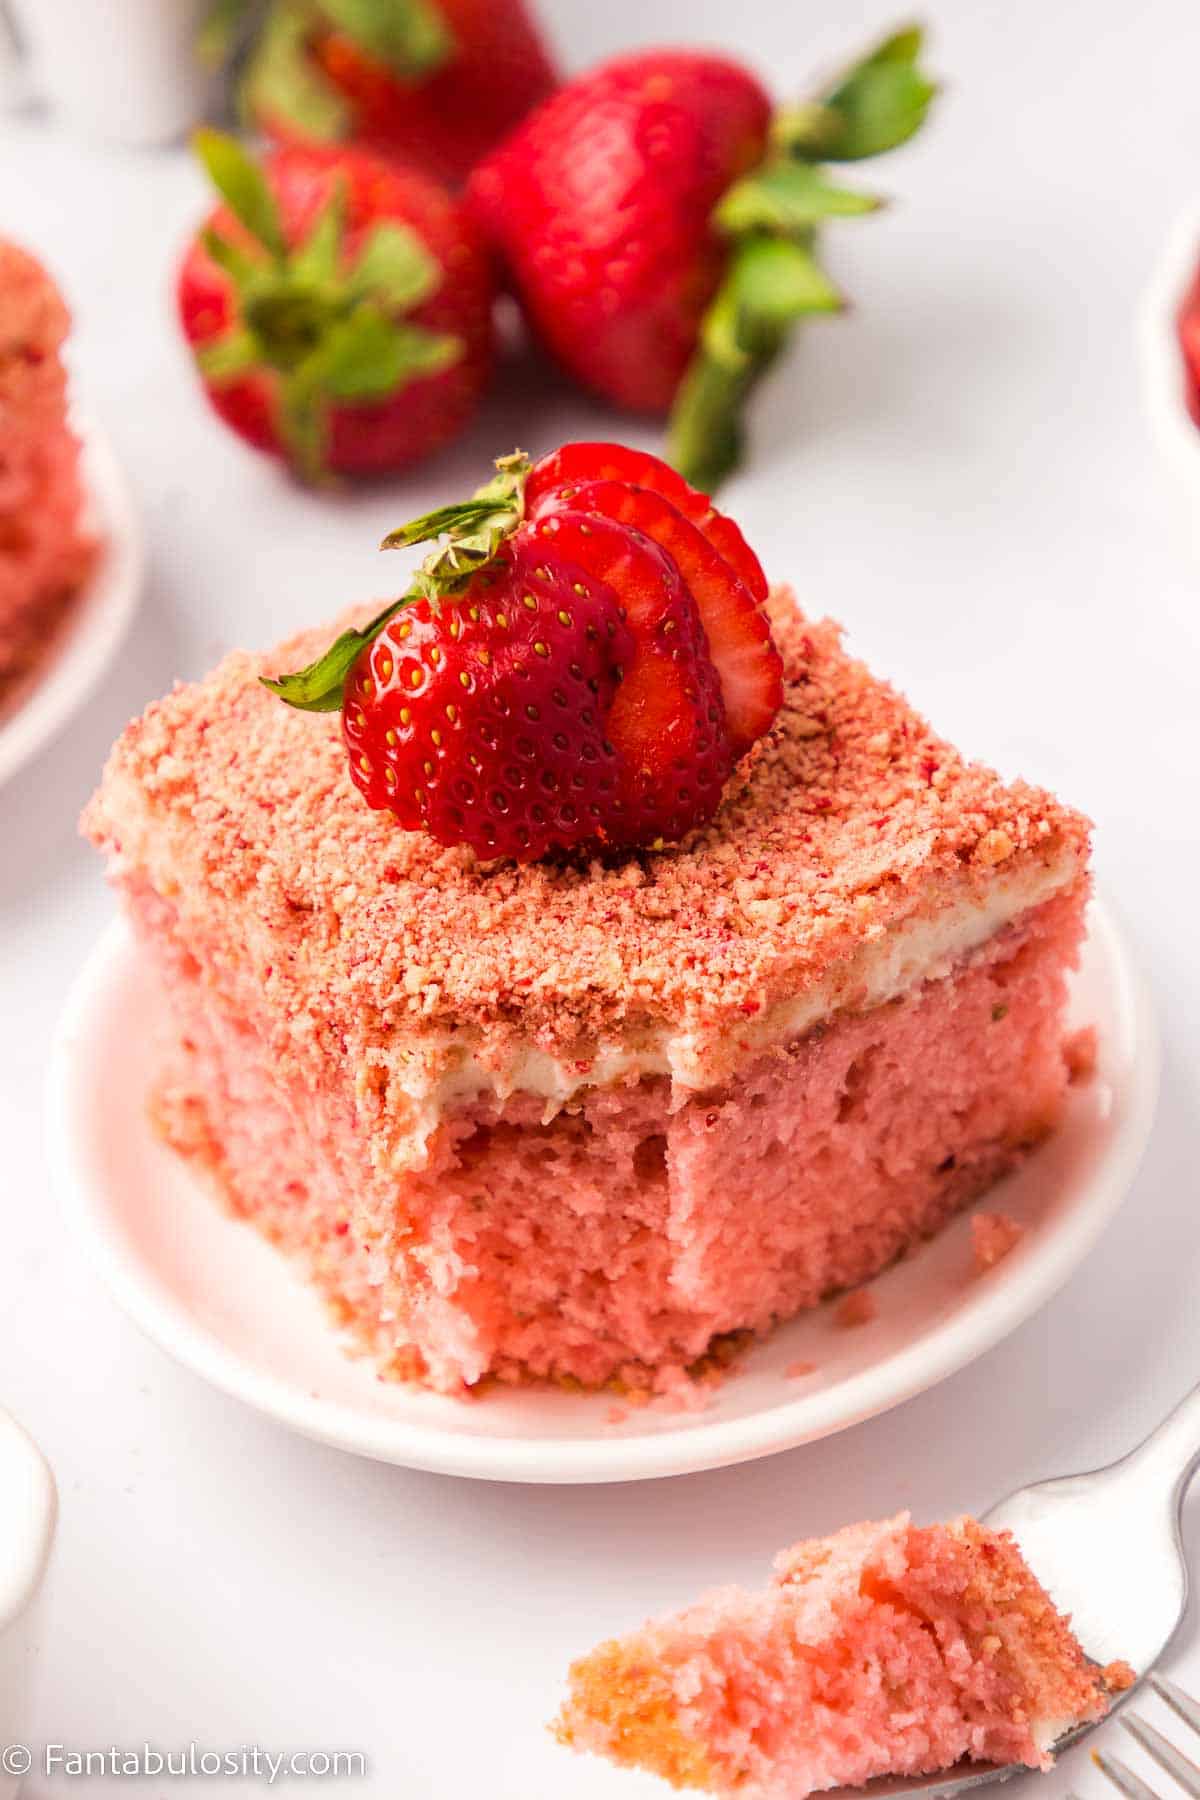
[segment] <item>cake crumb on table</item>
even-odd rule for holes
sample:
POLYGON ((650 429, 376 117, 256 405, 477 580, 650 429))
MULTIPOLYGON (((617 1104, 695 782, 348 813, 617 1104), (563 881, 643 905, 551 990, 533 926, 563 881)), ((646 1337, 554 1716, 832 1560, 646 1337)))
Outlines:
POLYGON ((971 1243, 975 1272, 979 1274, 986 1272, 1010 1252, 1024 1235, 1025 1226, 1007 1214, 986 1211, 975 1214, 971 1220, 971 1243))
POLYGON ((1089 1025, 1078 1030, 1068 1036, 1064 1043, 1063 1052, 1069 1080, 1072 1085, 1080 1085, 1088 1081, 1095 1073, 1098 1056, 1098 1034, 1095 1025, 1089 1025))
POLYGON ((864 1325, 876 1319, 878 1315, 878 1305, 872 1294, 867 1289, 857 1289, 846 1295, 839 1303, 834 1314, 834 1323, 839 1328, 848 1329, 864 1325))

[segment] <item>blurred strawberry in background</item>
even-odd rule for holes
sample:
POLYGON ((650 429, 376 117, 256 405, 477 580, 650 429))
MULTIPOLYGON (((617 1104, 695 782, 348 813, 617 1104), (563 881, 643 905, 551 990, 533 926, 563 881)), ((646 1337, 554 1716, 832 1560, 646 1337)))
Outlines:
POLYGON ((458 200, 426 176, 355 150, 284 148, 258 164, 231 138, 205 129, 196 134, 196 147, 223 201, 192 240, 180 271, 177 293, 182 324, 214 411, 248 443, 284 459, 301 478, 316 481, 333 473, 364 476, 402 468, 440 448, 459 433, 472 414, 491 371, 493 283, 489 258, 458 200))
POLYGON ((633 53, 570 82, 531 114, 472 174, 469 203, 501 257, 534 331, 571 375, 624 410, 671 415, 669 456, 690 482, 709 491, 732 469, 741 453, 741 407, 754 381, 772 364, 799 318, 839 310, 844 301, 816 259, 816 229, 827 220, 869 213, 883 202, 831 179, 821 164, 857 161, 897 147, 920 129, 935 90, 918 66, 922 34, 913 28, 896 33, 803 104, 777 111, 754 74, 724 57, 681 49, 633 53))
POLYGON ((1185 399, 1193 420, 1200 426, 1200 272, 1196 272, 1178 312, 1178 331, 1185 369, 1185 399))
POLYGON ((202 49, 209 63, 236 65, 239 99, 245 120, 276 140, 311 144, 343 140, 419 165, 447 183, 462 180, 482 155, 554 88, 557 74, 524 0, 217 0, 203 34, 202 49))

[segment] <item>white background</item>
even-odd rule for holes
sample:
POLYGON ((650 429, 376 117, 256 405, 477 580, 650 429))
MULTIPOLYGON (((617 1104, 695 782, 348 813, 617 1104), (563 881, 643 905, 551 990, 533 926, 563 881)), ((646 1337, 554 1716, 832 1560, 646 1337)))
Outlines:
MULTIPOLYGON (((113 905, 74 821, 120 725, 176 676, 196 676, 233 643, 258 644, 398 582, 372 549, 385 527, 475 483, 491 453, 620 429, 559 386, 513 373, 468 444, 390 494, 318 500, 297 492, 223 433, 201 406, 169 309, 172 266, 203 194, 182 153, 100 152, 29 120, 0 124, 0 225, 46 257, 75 306, 78 394, 107 424, 139 490, 152 545, 151 583, 133 636, 102 691, 56 744, 0 794, 0 1205, 0 1397, 38 1436, 55 1466, 62 1496, 36 1735, 61 1742, 360 1747, 386 1800, 634 1800, 658 1785, 567 1756, 543 1734, 570 1655, 721 1578, 760 1579, 770 1553, 793 1538, 907 1505, 926 1518, 982 1507, 1021 1480, 1106 1459, 1127 1445, 1200 1375, 1197 1099, 1200 1082, 1200 956, 1196 792, 1200 771, 1200 584, 1178 498, 1157 463, 1142 418, 1133 332, 1137 301, 1175 212, 1200 200, 1200 20, 1191 1, 957 0, 931 21, 947 94, 921 143, 860 174, 898 196, 892 214, 829 231, 830 256, 857 305, 849 319, 814 326, 755 408, 755 461, 724 497, 772 571, 848 624, 852 641, 970 751, 1052 783, 1096 817, 1098 869, 1131 930, 1156 991, 1166 1042, 1165 1090, 1150 1155, 1120 1219, 1063 1294, 1010 1341, 936 1391, 840 1438, 756 1465, 649 1485, 576 1491, 474 1485, 355 1461, 290 1437, 176 1369, 132 1332, 64 1238, 49 1191, 40 1121, 43 1070, 58 1005, 113 905)), ((684 37, 739 45, 784 96, 894 17, 887 4, 547 0, 544 10, 573 66, 631 42, 684 37)), ((1104 1784, 1082 1752, 1044 1791, 1097 1797, 1104 1784)), ((1187 1637, 1174 1671, 1200 1689, 1200 1657, 1187 1637)), ((31 1793, 129 1791, 96 1780, 31 1793)))

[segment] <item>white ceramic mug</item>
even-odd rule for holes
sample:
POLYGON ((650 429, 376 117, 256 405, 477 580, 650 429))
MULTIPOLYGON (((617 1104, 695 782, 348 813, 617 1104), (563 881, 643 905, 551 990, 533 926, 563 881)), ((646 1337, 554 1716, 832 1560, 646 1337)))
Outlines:
MULTIPOLYGON (((48 1558, 56 1516, 56 1492, 50 1469, 34 1443, 9 1415, 0 1411, 0 1746, 28 1745, 31 1670, 36 1642, 36 1600, 48 1558)), ((0 1800, 15 1800, 23 1776, 15 1769, 11 1772, 0 1771, 0 1800)))
POLYGON ((0 97, 24 92, 46 102, 59 122, 87 137, 132 145, 161 144, 177 138, 203 115, 212 82, 195 53, 196 34, 212 0, 0 0, 0 11, 8 12, 16 32, 0 30, 0 97), (20 64, 14 69, 13 36, 20 45, 20 64))

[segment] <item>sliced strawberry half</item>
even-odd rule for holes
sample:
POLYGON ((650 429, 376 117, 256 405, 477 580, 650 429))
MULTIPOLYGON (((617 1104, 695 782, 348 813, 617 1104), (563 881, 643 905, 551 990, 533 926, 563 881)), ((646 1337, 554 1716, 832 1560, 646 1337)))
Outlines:
POLYGON ((759 604, 766 600, 769 588, 762 566, 734 521, 717 509, 707 495, 692 487, 673 467, 651 453, 608 442, 573 442, 540 459, 530 472, 526 490, 526 504, 531 510, 546 492, 576 483, 604 480, 628 482, 661 495, 702 532, 712 546, 731 566, 759 604))
POLYGON ((601 515, 563 509, 529 521, 537 543, 545 546, 548 561, 577 566, 616 594, 637 651, 623 674, 608 716, 608 734, 621 768, 620 827, 607 833, 611 842, 633 844, 676 840, 711 815, 735 759, 728 734, 721 680, 709 653, 700 612, 677 565, 645 532, 601 515))
POLYGON ((727 725, 735 760, 768 730, 783 701, 782 662, 771 636, 769 622, 746 584, 694 523, 658 492, 617 480, 598 480, 549 491, 534 500, 529 513, 534 519, 556 515, 564 509, 599 514, 645 534, 669 556, 695 600, 707 639, 708 651, 719 675, 727 725))

